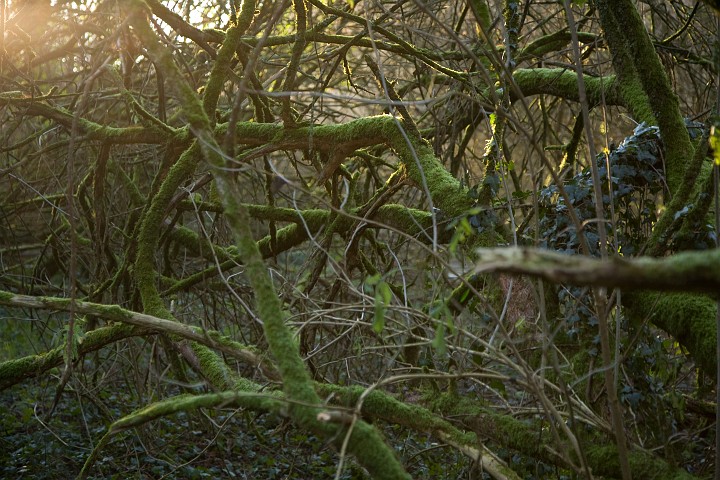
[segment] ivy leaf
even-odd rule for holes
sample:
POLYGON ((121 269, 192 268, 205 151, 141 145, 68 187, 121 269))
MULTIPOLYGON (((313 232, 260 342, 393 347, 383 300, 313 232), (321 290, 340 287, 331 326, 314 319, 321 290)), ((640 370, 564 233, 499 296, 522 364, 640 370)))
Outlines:
POLYGON ((500 179, 498 175, 488 175, 483 179, 482 184, 489 187, 494 194, 497 192, 500 186, 500 179))
POLYGON ((689 211, 691 207, 686 205, 685 207, 678 211, 674 214, 674 220, 676 220, 681 217, 685 216, 689 211))
POLYGON ((457 225, 449 246, 449 251, 454 254, 457 252, 458 245, 464 242, 468 236, 472 234, 472 228, 466 217, 460 219, 457 225))

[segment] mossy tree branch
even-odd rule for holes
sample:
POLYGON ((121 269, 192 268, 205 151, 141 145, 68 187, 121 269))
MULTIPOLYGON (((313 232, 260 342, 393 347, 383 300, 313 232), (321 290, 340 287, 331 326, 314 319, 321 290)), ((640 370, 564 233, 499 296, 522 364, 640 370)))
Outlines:
MULTIPOLYGON (((299 355, 298 348, 289 329, 285 324, 285 317, 280 301, 275 292, 273 284, 256 243, 253 239, 247 210, 240 201, 241 193, 226 173, 227 163, 214 137, 209 120, 197 96, 183 78, 173 62, 167 49, 162 46, 143 18, 132 23, 143 37, 153 60, 163 68, 168 79, 173 82, 183 101, 183 110, 197 139, 194 146, 198 146, 212 167, 216 186, 224 207, 239 253, 245 260, 246 272, 256 296, 257 306, 271 353, 275 359, 283 382, 283 389, 291 402, 290 415, 300 425, 331 437, 338 432, 335 426, 319 423, 316 418, 320 401, 312 386, 308 372, 299 355)), ((353 426, 350 436, 350 451, 357 455, 362 464, 377 478, 407 478, 406 474, 394 455, 375 430, 359 419, 353 426)), ((145 284, 148 291, 143 299, 162 312, 164 308, 158 302, 160 298, 154 284, 147 285, 150 276, 146 270, 145 284)), ((254 2, 246 0, 240 10, 254 12, 254 2)), ((222 49, 231 47, 234 53, 236 46, 224 43, 218 56, 222 57, 222 49)), ((148 264, 150 259, 141 259, 148 264)), ((296 129, 292 134, 298 135, 296 129)))
POLYGON ((679 108, 679 100, 672 87, 636 7, 628 0, 597 0, 602 26, 606 29, 606 39, 610 37, 619 30, 624 35, 617 37, 624 44, 612 43, 622 49, 615 57, 622 59, 622 63, 618 62, 614 66, 620 67, 623 74, 632 81, 638 78, 659 127, 666 149, 666 178, 671 195, 681 186, 688 160, 693 156, 694 148, 691 142, 679 108), (628 57, 632 63, 628 66, 628 57))
MULTIPOLYGON (((0 391, 8 388, 30 378, 34 378, 64 363, 65 344, 45 352, 9 360, 0 363, 0 391)), ((152 331, 123 323, 99 328, 89 332, 82 337, 82 341, 77 344, 77 352, 79 356, 96 351, 121 340, 133 337, 151 334, 152 331)))
POLYGON ((194 341, 261 369, 273 380, 279 379, 272 366, 266 364, 259 353, 253 348, 245 346, 217 332, 186 325, 173 320, 169 320, 131 311, 116 305, 108 305, 54 297, 29 296, 0 291, 0 305, 15 307, 62 311, 68 312, 72 311, 78 314, 88 315, 110 321, 134 326, 146 334, 163 333, 194 341))
POLYGON ((685 252, 661 259, 612 257, 606 261, 579 255, 567 255, 543 250, 527 248, 478 249, 477 271, 525 274, 539 277, 555 283, 568 283, 576 285, 601 286, 631 290, 690 291, 713 293, 720 291, 720 250, 696 252, 685 252))
POLYGON ((628 259, 614 257, 606 261, 576 255, 572 256, 534 249, 511 248, 507 249, 479 249, 477 269, 484 272, 501 272, 530 275, 558 283, 618 288, 634 292, 623 295, 624 304, 630 312, 631 317, 638 319, 651 318, 655 325, 669 333, 686 348, 706 373, 713 374, 716 365, 715 346, 716 335, 715 320, 718 305, 711 297, 681 293, 657 295, 644 292, 650 289, 665 291, 684 292, 693 291, 715 294, 720 291, 720 250, 681 253, 661 259, 646 258, 628 259))

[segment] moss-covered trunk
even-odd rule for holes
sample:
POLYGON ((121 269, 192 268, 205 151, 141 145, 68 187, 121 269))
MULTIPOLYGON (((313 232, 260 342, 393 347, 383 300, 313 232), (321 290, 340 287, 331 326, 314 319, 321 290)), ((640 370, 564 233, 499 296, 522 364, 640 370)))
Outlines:
MULTIPOLYGON (((612 56, 619 83, 619 89, 630 111, 636 115, 639 121, 657 122, 666 151, 665 165, 669 199, 686 200, 689 194, 687 187, 692 185, 700 172, 702 161, 696 161, 695 148, 691 141, 680 110, 678 99, 636 7, 628 0, 596 0, 599 16, 612 56)), ((717 362, 715 352, 717 302, 712 297, 677 294, 646 295, 634 293, 624 302, 632 319, 652 318, 654 323, 674 337, 690 351, 700 366, 709 373, 713 373, 717 362)), ((676 212, 683 208, 682 203, 670 201, 663 217, 656 224, 648 249, 658 255, 665 255, 664 234, 676 212)), ((700 160, 704 157, 703 152, 699 152, 700 160)))

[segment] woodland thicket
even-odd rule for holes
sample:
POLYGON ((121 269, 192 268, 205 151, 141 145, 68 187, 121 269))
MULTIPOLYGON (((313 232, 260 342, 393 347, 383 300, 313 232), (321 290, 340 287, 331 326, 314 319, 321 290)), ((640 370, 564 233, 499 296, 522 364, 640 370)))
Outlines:
POLYGON ((718 189, 720 88, 718 18, 707 4, 687 0, 606 0, 542 2, 527 0, 280 0, 0 0, 0 478, 260 478, 677 479, 708 478, 715 470, 720 269, 718 189))

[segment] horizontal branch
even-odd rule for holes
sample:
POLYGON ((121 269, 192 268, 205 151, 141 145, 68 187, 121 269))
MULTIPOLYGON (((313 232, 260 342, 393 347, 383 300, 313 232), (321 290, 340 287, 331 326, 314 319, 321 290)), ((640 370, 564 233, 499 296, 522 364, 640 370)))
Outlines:
MULTIPOLYGON (((117 144, 162 144, 173 142, 180 144, 187 143, 188 137, 188 128, 180 128, 170 132, 155 126, 138 126, 118 127, 106 126, 79 116, 77 128, 86 140, 99 140, 117 144)), ((23 113, 28 116, 36 116, 51 120, 64 127, 68 130, 72 130, 73 120, 73 114, 65 109, 48 105, 43 97, 37 98, 28 97, 18 92, 18 96, 0 96, 0 106, 18 106, 23 108, 23 113)))
POLYGON ((20 295, 0 290, 0 305, 15 307, 65 311, 94 316, 102 319, 140 327, 151 332, 161 332, 173 335, 205 345, 261 369, 266 376, 271 379, 278 379, 277 374, 273 368, 261 359, 260 355, 251 349, 232 340, 216 332, 186 325, 181 323, 127 310, 115 305, 106 305, 63 298, 20 295))
POLYGON ((567 283, 579 285, 614 287, 631 290, 691 291, 710 293, 720 292, 720 249, 708 251, 685 252, 661 259, 648 258, 626 259, 622 257, 614 257, 605 261, 578 255, 568 255, 542 250, 526 248, 494 248, 477 250, 478 256, 476 272, 501 272, 523 274, 540 277, 555 283, 567 283))
MULTIPOLYGON (((33 378, 40 375, 49 370, 63 364, 66 345, 62 344, 46 352, 5 361, 0 363, 0 391, 19 383, 26 379, 33 378)), ((77 347, 77 355, 84 355, 101 349, 108 345, 130 337, 147 335, 152 333, 146 329, 124 324, 114 324, 109 326, 100 328, 87 333, 77 347)))
MULTIPOLYGON (((517 69, 513 74, 513 79, 517 84, 524 96, 545 95, 550 95, 576 102, 580 101, 578 90, 578 78, 575 72, 566 68, 529 68, 525 69, 517 69)), ((625 106, 625 101, 619 93, 617 79, 615 75, 600 77, 585 75, 584 79, 588 100, 591 106, 600 104, 625 106)))

